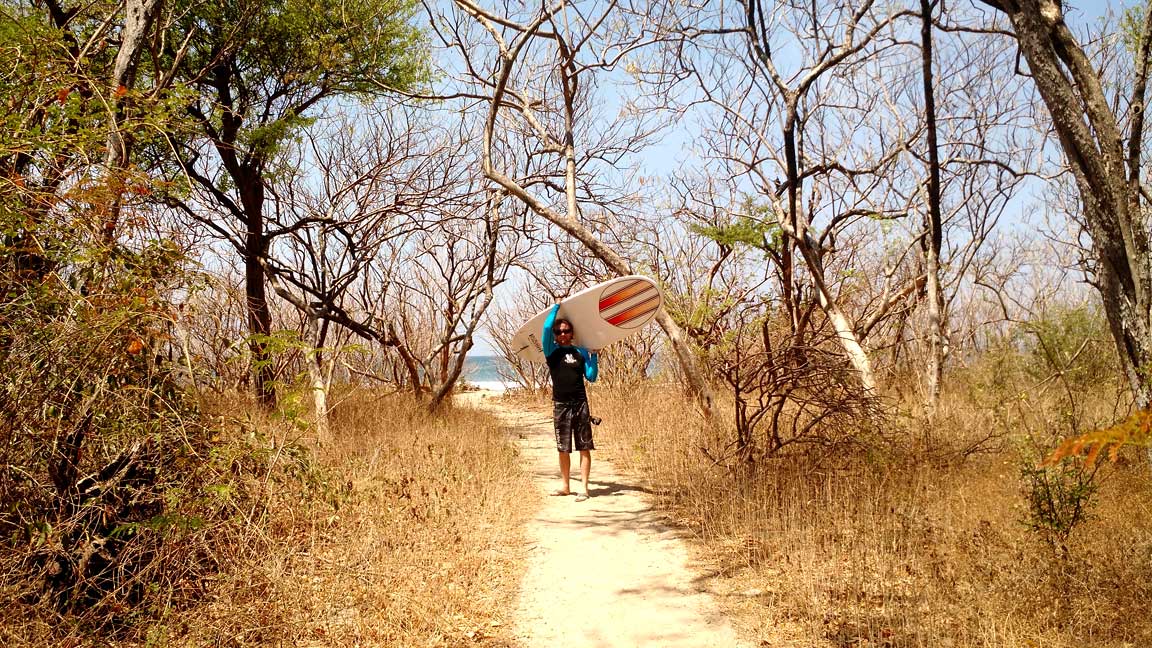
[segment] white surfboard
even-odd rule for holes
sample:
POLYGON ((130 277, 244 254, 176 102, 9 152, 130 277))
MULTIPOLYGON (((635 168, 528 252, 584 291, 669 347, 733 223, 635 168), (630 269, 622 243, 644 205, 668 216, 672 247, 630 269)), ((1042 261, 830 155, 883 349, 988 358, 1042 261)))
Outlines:
MULTIPOLYGON (((574 330, 573 344, 590 349, 601 349, 636 332, 654 317, 662 305, 662 296, 656 284, 648 278, 636 274, 617 278, 580 291, 561 301, 557 318, 566 318, 572 323, 574 330)), ((548 307, 522 325, 514 335, 510 346, 519 357, 529 361, 544 362, 541 339, 543 324, 552 307, 548 307)))

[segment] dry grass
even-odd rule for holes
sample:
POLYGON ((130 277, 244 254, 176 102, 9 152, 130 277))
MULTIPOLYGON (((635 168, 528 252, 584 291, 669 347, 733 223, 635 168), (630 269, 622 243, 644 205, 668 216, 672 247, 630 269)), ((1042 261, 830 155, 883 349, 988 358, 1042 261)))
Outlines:
MULTIPOLYGON (((659 492, 660 504, 692 535, 697 558, 716 577, 708 580, 737 626, 764 645, 801 647, 950 646, 1136 647, 1152 645, 1152 484, 1141 454, 1104 468, 1092 518, 1073 532, 1064 553, 1022 524, 1028 507, 1020 467, 1029 457, 1028 437, 1042 448, 1067 417, 1057 397, 1017 399, 1007 408, 992 407, 975 393, 952 393, 932 430, 919 429, 915 416, 890 425, 896 446, 853 449, 851 455, 760 458, 752 467, 715 466, 703 454, 728 444, 730 431, 702 426, 681 393, 653 385, 594 389, 592 396, 600 454, 659 492), (999 429, 996 451, 965 455, 964 451, 999 429)), ((484 413, 466 409, 429 417, 413 400, 358 392, 342 397, 332 420, 336 444, 317 458, 290 443, 306 433, 293 420, 247 419, 219 447, 239 457, 224 461, 257 497, 237 506, 232 535, 201 545, 228 568, 206 581, 186 584, 204 598, 196 606, 174 605, 120 644, 159 646, 510 646, 511 606, 521 573, 521 531, 528 513, 518 495, 532 488, 505 433, 484 413)), ((5 645, 114 645, 106 640, 61 632, 45 618, 4 619, 0 629, 5 645)), ((1107 416, 1107 400, 1086 398, 1078 409, 1084 422, 1107 416)), ((525 395, 521 406, 540 406, 539 395, 525 395)))
POLYGON ((245 645, 350 646, 451 646, 463 644, 505 645, 509 603, 518 583, 517 542, 523 512, 517 498, 526 477, 518 471, 516 455, 495 422, 473 411, 449 411, 435 417, 426 416, 417 404, 400 397, 379 400, 361 394, 340 404, 332 421, 338 444, 325 463, 325 496, 338 506, 297 508, 288 501, 278 513, 277 543, 267 555, 245 567, 204 613, 212 620, 195 629, 189 638, 198 643, 245 645))
MULTIPOLYGON (((516 452, 495 420, 473 410, 451 410, 429 417, 420 405, 403 396, 377 397, 361 392, 343 397, 332 418, 335 445, 315 458, 287 442, 307 432, 291 421, 259 420, 239 433, 259 436, 270 450, 266 472, 252 476, 264 482, 263 514, 251 515, 242 538, 231 539, 215 548, 229 568, 200 584, 204 600, 194 607, 168 610, 158 620, 138 624, 139 634, 119 645, 178 646, 509 646, 509 609, 520 578, 520 532, 526 512, 516 494, 524 491, 527 477, 520 472, 516 452)), ((45 631, 16 644, 41 645, 51 637, 56 645, 114 645, 103 637, 65 636, 45 631)), ((6 619, 0 637, 32 627, 6 619)))
POLYGON ((699 449, 725 445, 725 432, 703 428, 678 392, 653 388, 594 392, 594 411, 605 418, 597 437, 604 456, 656 488, 669 511, 694 536, 698 558, 713 569, 723 603, 742 629, 768 646, 1044 646, 1152 646, 1152 486, 1143 460, 1104 468, 1093 517, 1071 535, 1066 558, 1022 524, 1026 507, 1020 471, 1024 442, 1007 434, 997 452, 963 456, 955 452, 988 435, 989 409, 972 401, 945 414, 950 427, 923 433, 897 429, 906 441, 899 447, 841 456, 834 466, 799 456, 762 460, 750 469, 729 470, 709 463, 699 449))

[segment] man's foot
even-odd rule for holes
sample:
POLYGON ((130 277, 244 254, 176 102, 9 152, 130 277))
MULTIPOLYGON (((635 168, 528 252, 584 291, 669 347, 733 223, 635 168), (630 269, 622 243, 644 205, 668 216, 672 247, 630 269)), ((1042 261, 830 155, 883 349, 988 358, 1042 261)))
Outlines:
POLYGON ((551 496, 567 496, 572 494, 571 491, 565 490, 555 490, 550 493, 551 496))
POLYGON ((586 494, 578 494, 575 500, 577 502, 582 502, 588 499, 590 495, 586 494))

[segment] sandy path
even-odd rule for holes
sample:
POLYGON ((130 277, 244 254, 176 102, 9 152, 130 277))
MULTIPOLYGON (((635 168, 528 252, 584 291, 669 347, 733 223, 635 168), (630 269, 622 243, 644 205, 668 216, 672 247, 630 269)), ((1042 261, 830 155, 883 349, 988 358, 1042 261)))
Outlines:
MULTIPOLYGON (((547 494, 557 487, 559 473, 550 417, 542 413, 516 410, 487 397, 474 396, 468 401, 497 413, 518 438, 526 468, 535 478, 539 508, 525 532, 530 548, 515 621, 516 636, 525 648, 559 645, 593 648, 650 646, 725 648, 743 646, 729 624, 718 614, 709 594, 704 591, 703 577, 692 570, 684 544, 653 509, 644 489, 619 476, 608 462, 598 460, 594 451, 589 501, 577 503, 574 497, 554 497, 547 494)), ((575 474, 578 455, 573 456, 575 474)))

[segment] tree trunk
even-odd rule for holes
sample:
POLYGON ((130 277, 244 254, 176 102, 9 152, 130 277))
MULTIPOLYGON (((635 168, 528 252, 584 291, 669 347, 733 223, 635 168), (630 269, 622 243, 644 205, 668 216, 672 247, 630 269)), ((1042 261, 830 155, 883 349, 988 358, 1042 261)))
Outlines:
POLYGON ((1152 12, 1146 12, 1132 100, 1133 132, 1129 133, 1129 153, 1126 157, 1119 124, 1102 89, 1099 75, 1063 20, 1059 4, 1053 0, 983 0, 987 4, 1006 12, 1039 92, 1050 114, 1078 188, 1093 252, 1098 262, 1096 281, 1111 328, 1138 405, 1146 408, 1150 394, 1142 367, 1152 366, 1152 344, 1149 307, 1152 286, 1147 229, 1142 220, 1139 190, 1139 158, 1149 39, 1152 34, 1152 12))
POLYGON ((409 350, 404 342, 397 334, 394 325, 389 323, 387 327, 387 339, 390 345, 394 348, 400 356, 403 363, 413 390, 414 395, 418 398, 422 395, 423 391, 422 381, 417 360, 409 350))
MULTIPOLYGON (((1064 21, 1061 3, 1056 0, 981 0, 986 4, 1007 14, 1020 48, 1043 100, 1048 109, 1078 189, 1096 266, 1095 281, 1137 408, 1146 409, 1152 401, 1152 378, 1147 371, 1152 365, 1152 267, 1147 226, 1141 203, 1141 158, 1149 58, 1152 47, 1152 11, 1146 7, 1139 36, 1130 106, 1130 130, 1126 148, 1119 121, 1103 90, 1100 75, 1064 21)), ((1147 451, 1152 463, 1152 446, 1147 451)))
POLYGON ((310 319, 313 336, 314 348, 306 362, 313 399, 314 413, 314 423, 317 445, 326 446, 331 444, 331 437, 328 412, 329 412, 327 397, 330 383, 325 377, 331 373, 326 370, 323 350, 327 332, 327 323, 322 323, 314 315, 310 319))
POLYGON ((464 358, 473 345, 470 335, 457 355, 455 361, 445 368, 445 373, 442 377, 442 382, 433 395, 428 407, 429 411, 435 412, 453 392, 463 370, 464 358))
POLYGON ((809 234, 809 223, 800 214, 799 195, 802 181, 798 169, 798 164, 795 126, 799 118, 795 108, 798 99, 794 96, 790 100, 792 106, 787 115, 783 131, 788 180, 788 203, 783 210, 778 209, 778 222, 784 234, 794 242, 812 276, 820 306, 837 332, 837 337, 865 390, 870 394, 874 394, 876 387, 875 375, 868 356, 854 328, 829 289, 825 280, 819 245, 809 234))
POLYGON ((838 304, 831 300, 823 286, 819 284, 818 293, 821 307, 827 315, 837 334, 838 339, 866 392, 870 395, 874 395, 877 387, 874 373, 867 353, 859 341, 850 321, 843 313, 838 304))
POLYGON ((314 423, 316 434, 317 445, 329 445, 331 441, 327 401, 328 387, 325 377, 322 355, 319 350, 315 350, 310 359, 306 362, 313 399, 314 413, 314 423))
POLYGON ((252 255, 245 255, 245 290, 248 309, 248 317, 250 340, 249 345, 252 356, 252 370, 255 392, 261 405, 270 409, 275 407, 277 401, 274 380, 273 360, 267 339, 271 334, 271 314, 267 299, 262 266, 252 255))
POLYGON ((933 61, 931 7, 930 0, 921 0, 922 36, 922 59, 925 114, 927 130, 928 164, 929 178, 927 195, 926 236, 924 249, 927 279, 929 363, 926 369, 926 403, 929 416, 934 416, 939 401, 944 359, 945 332, 944 321, 944 306, 940 273, 940 256, 942 245, 942 233, 940 171, 933 79, 933 61))
POLYGON ((264 265, 262 259, 267 250, 268 241, 265 235, 262 211, 264 199, 264 189, 262 179, 257 172, 244 173, 243 184, 237 179, 237 188, 241 195, 247 226, 244 255, 245 269, 245 294, 247 304, 254 385, 257 398, 263 407, 270 409, 276 407, 277 399, 274 381, 275 375, 272 356, 267 339, 272 333, 271 313, 267 297, 264 265))
POLYGON ((131 142, 120 130, 120 122, 123 116, 123 93, 134 87, 137 67, 153 22, 160 6, 160 0, 127 0, 124 25, 120 33, 121 44, 114 61, 111 79, 110 122, 106 146, 105 170, 111 181, 117 185, 103 228, 104 242, 111 242, 115 236, 121 208, 122 179, 117 176, 129 165, 131 142))

